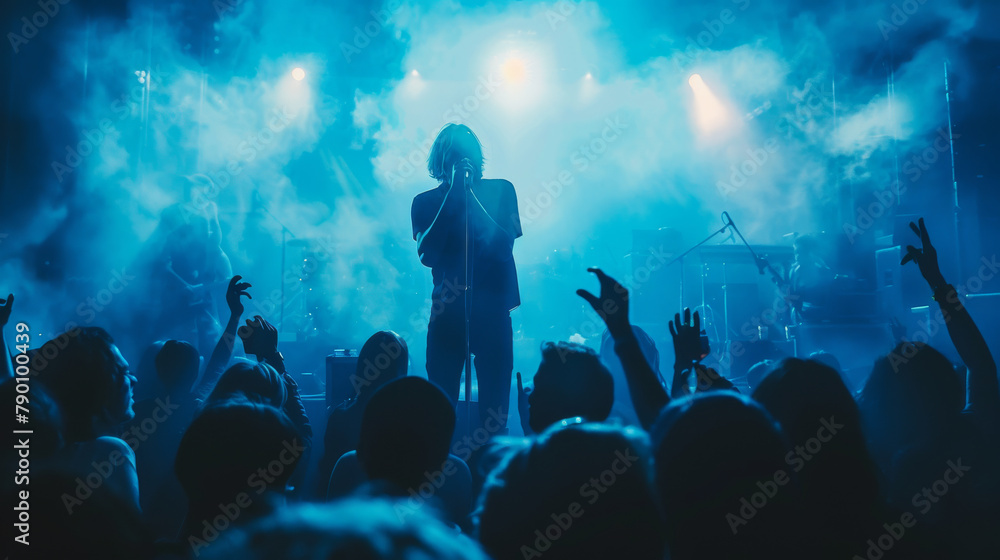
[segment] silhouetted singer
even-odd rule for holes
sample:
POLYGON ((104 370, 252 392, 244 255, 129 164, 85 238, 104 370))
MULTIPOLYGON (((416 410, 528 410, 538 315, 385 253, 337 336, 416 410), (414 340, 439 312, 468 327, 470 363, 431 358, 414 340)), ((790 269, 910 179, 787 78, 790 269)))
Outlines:
POLYGON ((484 160, 481 142, 466 125, 448 124, 440 132, 432 147, 428 163, 429 175, 440 182, 438 187, 415 196, 411 210, 412 227, 421 263, 432 269, 433 282, 432 305, 427 341, 427 370, 429 379, 441 387, 454 404, 458 400, 460 379, 465 361, 465 307, 464 302, 466 235, 466 196, 469 195, 469 249, 472 256, 469 299, 471 316, 469 342, 479 388, 480 425, 495 433, 505 428, 513 364, 513 347, 510 311, 520 305, 517 277, 512 251, 514 240, 522 235, 514 186, 509 181, 482 178, 484 160))

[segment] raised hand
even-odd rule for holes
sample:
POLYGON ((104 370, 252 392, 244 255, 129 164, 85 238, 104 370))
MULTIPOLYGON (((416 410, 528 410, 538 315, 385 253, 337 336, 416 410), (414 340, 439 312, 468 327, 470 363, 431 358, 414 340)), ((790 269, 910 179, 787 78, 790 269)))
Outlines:
POLYGON ((235 275, 230 281, 226 293, 226 301, 232 315, 239 318, 245 310, 243 303, 240 296, 245 296, 252 300, 252 296, 245 290, 253 286, 249 283, 241 282, 242 278, 240 275, 235 275))
POLYGON ((692 363, 697 362, 706 357, 702 354, 700 334, 701 328, 699 312, 694 312, 692 322, 692 314, 690 308, 685 308, 683 323, 679 312, 668 325, 673 341, 675 356, 675 365, 686 368, 690 367, 692 363))
POLYGON ((6 300, 0 298, 0 328, 3 328, 8 322, 11 315, 13 302, 14 302, 14 294, 9 294, 6 300))
POLYGON ((259 315, 256 315, 253 320, 247 319, 246 325, 239 328, 238 334, 243 341, 246 353, 255 355, 265 359, 278 355, 277 347, 278 337, 277 329, 259 315))
POLYGON ((617 339, 622 336, 631 335, 631 329, 628 317, 628 303, 629 295, 628 290, 613 278, 607 275, 599 268, 591 268, 586 270, 595 274, 600 282, 600 297, 596 296, 586 290, 580 289, 575 292, 589 303, 605 322, 612 337, 617 339))
POLYGON ((922 248, 918 249, 912 245, 906 246, 906 253, 900 263, 904 265, 911 261, 916 262, 921 273, 932 289, 942 288, 946 282, 940 270, 936 250, 932 244, 923 218, 920 218, 917 225, 912 222, 908 225, 921 240, 922 248))

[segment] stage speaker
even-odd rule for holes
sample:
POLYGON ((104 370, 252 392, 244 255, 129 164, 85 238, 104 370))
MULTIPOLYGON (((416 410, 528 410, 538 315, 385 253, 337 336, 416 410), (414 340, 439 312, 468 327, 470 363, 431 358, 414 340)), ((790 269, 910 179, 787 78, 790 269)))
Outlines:
POLYGON ((356 391, 351 381, 351 377, 355 374, 359 355, 359 351, 354 349, 336 349, 333 354, 326 356, 326 407, 333 407, 350 398, 356 396, 356 391))

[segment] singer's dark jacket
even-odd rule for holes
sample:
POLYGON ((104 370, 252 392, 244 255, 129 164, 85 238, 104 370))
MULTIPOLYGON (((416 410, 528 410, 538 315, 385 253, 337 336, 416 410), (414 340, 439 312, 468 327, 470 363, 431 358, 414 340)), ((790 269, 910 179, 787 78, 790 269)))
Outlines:
MULTIPOLYGON (((515 263, 512 254, 512 241, 502 235, 486 235, 496 227, 474 221, 470 226, 474 246, 472 290, 473 311, 507 312, 519 306, 520 300, 515 263)), ((447 240, 439 254, 425 255, 423 262, 432 268, 433 284, 432 300, 436 303, 443 302, 450 309, 461 310, 462 296, 460 288, 464 282, 464 255, 465 241, 464 218, 462 204, 448 204, 434 227, 443 227, 447 232, 447 240)), ((522 235, 515 190, 512 184, 507 180, 481 179, 474 184, 472 191, 495 222, 515 239, 522 235)), ((442 184, 436 188, 419 194, 414 198, 411 209, 413 239, 429 228, 448 191, 448 184, 442 184)))

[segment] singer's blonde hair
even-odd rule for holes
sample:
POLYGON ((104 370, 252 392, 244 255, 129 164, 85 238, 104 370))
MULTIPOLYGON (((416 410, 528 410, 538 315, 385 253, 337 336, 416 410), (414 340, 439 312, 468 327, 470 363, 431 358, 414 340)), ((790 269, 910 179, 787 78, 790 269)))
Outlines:
POLYGON ((449 181, 452 166, 464 157, 471 160, 475 169, 475 180, 481 180, 485 161, 483 156, 482 145, 475 133, 466 125, 453 123, 449 123, 442 128, 432 146, 428 160, 428 170, 431 177, 443 182, 449 181))

